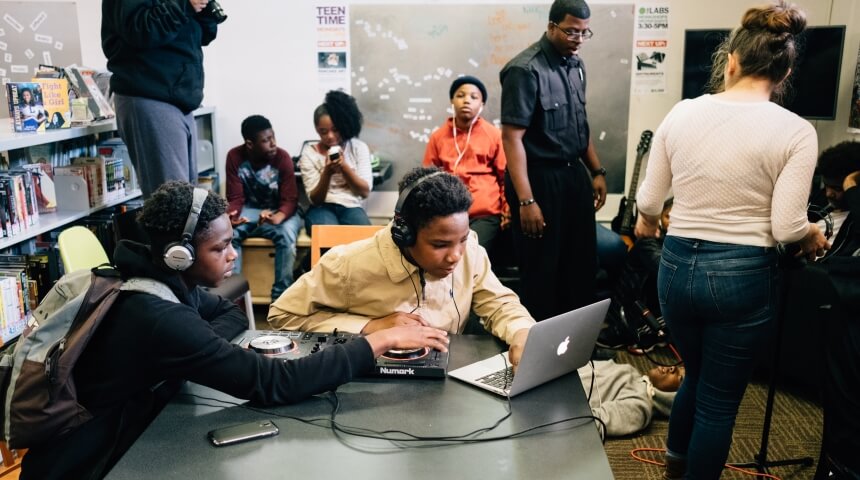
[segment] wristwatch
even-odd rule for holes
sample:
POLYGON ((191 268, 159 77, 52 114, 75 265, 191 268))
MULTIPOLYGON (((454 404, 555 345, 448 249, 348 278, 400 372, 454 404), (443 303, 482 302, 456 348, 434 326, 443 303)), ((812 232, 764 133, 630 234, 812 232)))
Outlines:
POLYGON ((605 177, 607 175, 607 171, 604 167, 600 167, 600 168, 593 170, 591 170, 591 173, 592 177, 603 176, 605 177))

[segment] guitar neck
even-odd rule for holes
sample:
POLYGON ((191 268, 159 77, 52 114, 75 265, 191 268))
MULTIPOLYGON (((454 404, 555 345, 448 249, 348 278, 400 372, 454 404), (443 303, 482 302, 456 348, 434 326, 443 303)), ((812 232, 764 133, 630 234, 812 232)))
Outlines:
POLYGON ((620 233, 623 235, 632 235, 633 231, 634 221, 635 195, 638 184, 642 161, 645 155, 645 152, 641 152, 637 154, 633 174, 631 178, 631 183, 620 227, 620 233))
POLYGON ((635 201, 635 196, 639 181, 640 172, 641 168, 641 163, 645 155, 644 152, 637 155, 635 162, 635 167, 631 179, 631 183, 629 191, 627 198, 631 201, 635 201))

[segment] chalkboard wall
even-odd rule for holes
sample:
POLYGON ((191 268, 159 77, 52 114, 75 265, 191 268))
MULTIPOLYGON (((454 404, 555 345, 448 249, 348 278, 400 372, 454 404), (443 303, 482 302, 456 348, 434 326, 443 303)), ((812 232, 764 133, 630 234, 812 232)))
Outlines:
MULTIPOLYGON (((459 75, 474 75, 484 82, 488 90, 488 100, 482 115, 499 127, 501 89, 497 73, 516 54, 538 40, 547 29, 549 5, 465 5, 448 4, 444 5, 350 5, 351 92, 356 98, 366 120, 361 137, 382 159, 394 161, 394 176, 380 188, 396 191, 396 182, 405 172, 421 163, 429 134, 441 125, 451 112, 448 90, 452 81, 459 75)), ((633 24, 633 5, 614 4, 602 5, 592 5, 591 28, 596 35, 580 50, 588 76, 587 107, 592 133, 601 161, 611 173, 607 179, 610 193, 619 193, 623 190, 625 159, 628 132, 633 24)))

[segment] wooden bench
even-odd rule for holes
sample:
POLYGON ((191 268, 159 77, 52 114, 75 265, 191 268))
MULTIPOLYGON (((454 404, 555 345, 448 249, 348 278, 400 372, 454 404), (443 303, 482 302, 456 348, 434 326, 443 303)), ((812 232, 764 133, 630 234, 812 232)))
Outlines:
MULTIPOLYGON (((274 245, 272 241, 266 238, 252 237, 246 239, 242 244, 242 273, 249 282, 251 294, 251 300, 254 305, 269 305, 271 301, 271 289, 274 282, 274 245)), ((297 250, 296 259, 297 263, 309 253, 311 240, 302 227, 297 238, 296 248, 297 250)))

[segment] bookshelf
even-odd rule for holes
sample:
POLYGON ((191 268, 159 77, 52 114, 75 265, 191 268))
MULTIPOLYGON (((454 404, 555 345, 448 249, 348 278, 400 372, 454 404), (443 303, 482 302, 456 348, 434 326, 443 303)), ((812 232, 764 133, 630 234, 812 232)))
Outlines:
POLYGON ((15 236, 0 239, 0 251, 4 250, 15 245, 31 239, 41 234, 58 228, 84 218, 101 210, 127 202, 141 196, 141 192, 138 190, 127 193, 125 197, 86 210, 76 211, 57 211, 53 213, 43 213, 39 215, 39 223, 32 226, 27 230, 15 236))
MULTIPOLYGON (((78 138, 115 132, 117 127, 113 119, 96 122, 86 126, 41 132, 16 133, 12 131, 11 119, 0 119, 0 151, 6 151, 59 142, 78 138)), ((57 212, 48 214, 40 214, 39 223, 15 236, 0 239, 0 252, 18 244, 28 241, 43 233, 62 227, 84 218, 99 211, 128 201, 140 197, 141 191, 130 191, 123 198, 92 208, 75 211, 58 210, 57 212)), ((198 130, 198 138, 212 142, 214 138, 214 107, 201 107, 193 112, 198 130)), ((212 167, 208 165, 201 165, 201 171, 212 167)))
MULTIPOLYGON (((114 119, 95 122, 86 126, 40 132, 17 133, 12 131, 11 118, 0 119, 0 151, 5 151, 58 142, 87 136, 116 131, 116 124, 114 119)), ((212 141, 214 137, 214 107, 201 107, 193 112, 198 126, 198 137, 212 141)))
MULTIPOLYGON (((24 253, 33 250, 35 238, 47 232, 58 230, 75 223, 101 211, 141 197, 140 190, 128 191, 122 198, 106 202, 95 207, 60 209, 52 213, 40 213, 37 222, 14 236, 0 238, 0 253, 14 258, 18 246, 24 253)), ((10 119, 0 119, 0 151, 6 152, 44 145, 49 145, 76 139, 87 139, 86 144, 92 144, 113 136, 117 128, 114 120, 99 121, 86 126, 35 133, 13 133, 10 119)), ((29 310, 39 298, 25 296, 22 300, 20 293, 34 291, 22 288, 19 281, 20 319, 16 314, 14 303, 0 301, 0 308, 7 309, 0 312, 0 347, 19 335, 31 313, 29 310)), ((211 106, 197 109, 194 114, 198 137, 202 146, 208 160, 198 166, 202 172, 213 168, 215 155, 213 141, 215 137, 214 118, 215 109, 211 106)), ((26 269, 29 282, 38 282, 37 278, 42 278, 39 274, 31 275, 32 261, 28 252, 26 266, 20 267, 15 259, 8 264, 0 264, 0 270, 14 272, 21 268, 26 269)), ((7 300, 9 275, 0 275, 0 280, 6 280, 5 284, 0 284, 0 296, 7 300)), ((55 150, 63 150, 74 155, 75 151, 67 145, 55 150)), ((17 166, 16 161, 9 155, 12 166, 17 166)), ((45 272, 36 266, 36 272, 45 272)), ((67 159, 63 158, 58 162, 65 163, 67 159)), ((39 295, 43 293, 39 286, 39 295)), ((36 256, 45 254, 37 252, 36 256)), ((44 264, 38 261, 35 265, 44 264)))

